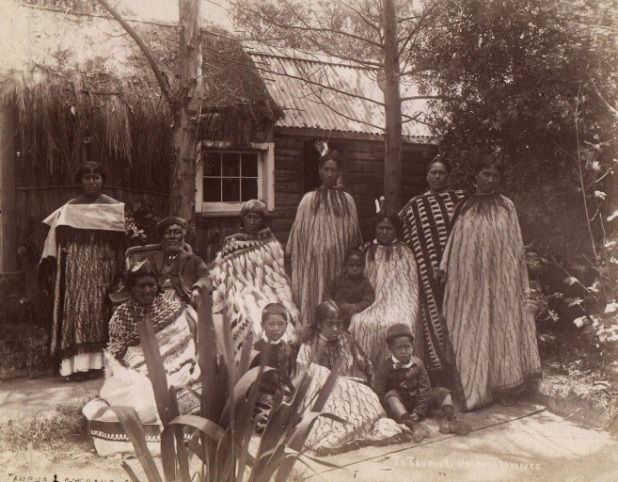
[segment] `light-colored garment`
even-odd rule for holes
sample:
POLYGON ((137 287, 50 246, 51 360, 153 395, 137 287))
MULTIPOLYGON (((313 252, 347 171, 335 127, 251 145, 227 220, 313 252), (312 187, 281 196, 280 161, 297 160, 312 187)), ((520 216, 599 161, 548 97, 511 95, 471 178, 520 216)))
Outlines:
POLYGON ((59 248, 57 240, 57 228, 61 226, 66 226, 77 229, 81 229, 124 232, 125 226, 124 203, 119 202, 111 204, 96 203, 88 204, 76 204, 68 203, 62 206, 48 216, 43 222, 51 227, 45 241, 41 258, 42 259, 49 257, 57 257, 59 248))
POLYGON ((237 362, 240 355, 240 348, 247 334, 252 331, 254 342, 259 339, 263 332, 261 320, 263 307, 271 303, 282 303, 289 315, 289 320, 284 341, 293 341, 297 338, 296 328, 300 314, 293 301, 288 277, 285 272, 283 249, 269 228, 264 228, 256 236, 240 233, 227 237, 221 250, 217 256, 210 274, 214 289, 213 296, 213 310, 217 319, 221 318, 223 325, 231 330, 237 362))
POLYGON ((81 353, 65 358, 61 362, 60 368, 59 370, 60 376, 65 377, 78 372, 86 372, 90 370, 98 370, 103 368, 104 364, 104 358, 102 350, 97 352, 81 353))
MULTIPOLYGON (((345 424, 331 418, 319 417, 315 423, 306 441, 306 447, 321 454, 331 454, 358 448, 365 445, 381 445, 399 442, 403 431, 401 426, 387 416, 376 394, 366 385, 340 375, 322 411, 338 416, 347 422, 345 424)), ((306 396, 307 401, 314 400, 330 373, 330 370, 313 362, 308 369, 308 374, 313 378, 306 396)))
POLYGON ((413 345, 416 356, 422 359, 423 340, 419 304, 419 289, 416 263, 412 251, 402 242, 396 241, 390 245, 370 245, 366 253, 365 275, 375 289, 375 302, 368 308, 352 317, 350 331, 375 366, 379 366, 388 350, 385 337, 388 328, 394 324, 401 323, 409 326, 415 338, 413 345))
POLYGON ((292 290, 296 304, 300 309, 301 323, 305 329, 313 320, 314 310, 321 300, 326 287, 341 273, 347 252, 360 244, 361 238, 356 205, 351 195, 340 189, 331 188, 327 189, 321 188, 317 190, 306 193, 300 202, 287 244, 286 252, 291 255, 292 269, 292 290))
POLYGON ((464 202, 456 213, 441 265, 447 274, 444 304, 444 312, 455 355, 456 366, 461 380, 466 410, 489 404, 494 396, 523 388, 526 381, 540 375, 540 362, 533 314, 527 307, 527 295, 529 284, 523 244, 516 211, 511 200, 501 195, 475 195, 464 202))
POLYGON ((438 281, 434 275, 439 266, 442 254, 447 241, 451 221, 456 205, 464 196, 463 190, 449 190, 438 193, 428 192, 414 197, 404 206, 399 214, 403 227, 403 238, 413 252, 418 266, 420 291, 421 310, 423 327, 424 357, 426 367, 431 377, 432 372, 444 369, 448 364, 449 356, 448 335, 443 323, 441 290, 438 281))

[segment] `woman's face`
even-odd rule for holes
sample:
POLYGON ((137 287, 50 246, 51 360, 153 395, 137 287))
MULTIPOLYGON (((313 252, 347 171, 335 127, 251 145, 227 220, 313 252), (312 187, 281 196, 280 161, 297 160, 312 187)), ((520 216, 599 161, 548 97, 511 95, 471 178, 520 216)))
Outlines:
POLYGON ((157 282, 153 276, 149 275, 145 275, 137 278, 130 291, 134 300, 141 305, 148 305, 152 303, 157 295, 158 287, 157 282))
POLYGON ((331 313, 326 319, 320 322, 319 327, 320 332, 328 341, 332 341, 336 340, 339 334, 343 330, 343 326, 341 322, 337 317, 336 313, 331 313))
POLYGON ((242 224, 244 231, 250 234, 254 234, 258 232, 261 227, 263 223, 263 217, 259 213, 253 212, 246 212, 242 217, 242 224))
POLYGON ((376 238, 378 243, 384 245, 392 243, 396 238, 396 227, 392 222, 387 219, 382 219, 376 224, 375 231, 376 238))
POLYGON ((336 161, 328 160, 322 166, 319 170, 319 173, 323 188, 324 187, 333 187, 337 182, 338 177, 340 173, 339 167, 336 161))
POLYGON ((185 231, 183 227, 177 224, 172 224, 165 229, 163 233, 161 246, 163 250, 167 253, 178 252, 182 250, 184 246, 185 235, 185 231))
POLYGON ((82 190, 83 194, 88 197, 98 197, 101 193, 103 182, 103 177, 98 173, 84 173, 81 178, 81 182, 82 190))
POLYGON ((434 162, 430 167, 427 175, 427 179, 429 186, 430 190, 435 192, 439 192, 443 190, 447 187, 448 175, 448 171, 446 167, 443 163, 439 162, 434 162))
POLYGON ((491 165, 482 169, 476 174, 475 178, 477 186, 476 191, 479 194, 490 194, 494 193, 497 189, 501 178, 501 173, 495 165, 491 165))

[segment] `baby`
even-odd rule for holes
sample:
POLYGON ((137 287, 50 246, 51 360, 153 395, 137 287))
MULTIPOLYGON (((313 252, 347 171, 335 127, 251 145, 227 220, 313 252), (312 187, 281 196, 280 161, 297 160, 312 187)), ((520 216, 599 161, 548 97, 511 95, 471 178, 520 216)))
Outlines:
POLYGON ((371 284, 363 275, 365 263, 365 257, 359 250, 351 250, 346 257, 343 273, 340 277, 336 278, 326 289, 324 295, 324 300, 333 300, 341 308, 343 326, 346 330, 349 328, 351 317, 369 307, 375 300, 375 292, 371 284))
POLYGON ((413 355, 413 336, 409 327, 403 324, 394 324, 387 330, 386 341, 391 355, 384 359, 376 374, 375 390, 389 416, 398 422, 407 426, 412 430, 414 441, 418 443, 429 434, 428 429, 420 422, 431 409, 440 408, 444 417, 439 429, 441 433, 467 434, 471 429, 469 424, 455 418, 452 396, 448 389, 440 387, 432 388, 426 371, 422 361, 413 355))
POLYGON ((284 399, 289 399, 293 391, 291 376, 295 359, 295 350, 283 337, 286 331, 288 320, 288 312, 281 303, 269 303, 262 311, 262 322, 263 336, 253 344, 253 349, 259 353, 255 357, 251 367, 263 364, 276 370, 262 375, 256 407, 258 412, 257 417, 258 432, 264 427, 269 417, 274 397, 278 391, 282 391, 284 399))

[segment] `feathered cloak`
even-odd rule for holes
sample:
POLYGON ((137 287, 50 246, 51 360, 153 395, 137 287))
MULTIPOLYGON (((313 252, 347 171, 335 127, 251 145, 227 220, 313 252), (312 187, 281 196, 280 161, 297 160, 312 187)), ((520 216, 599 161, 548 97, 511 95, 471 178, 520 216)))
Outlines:
POLYGON ((286 251, 291 255, 292 267, 292 291, 296 302, 300 309, 301 322, 305 328, 313 321, 314 309, 319 303, 328 284, 341 272, 347 251, 360 244, 361 238, 356 205, 351 195, 340 189, 331 188, 327 189, 321 188, 317 190, 306 193, 300 202, 290 234, 286 251))
POLYGON ((527 306, 527 295, 529 284, 523 244, 516 211, 512 201, 502 195, 475 195, 464 202, 455 218, 441 264, 447 275, 443 309, 454 352, 466 409, 471 409, 489 404, 494 396, 522 389, 527 380, 540 375, 540 363, 534 318, 527 306))
POLYGON ((289 321, 287 331, 287 337, 290 342, 296 337, 296 327, 299 317, 298 310, 293 302, 289 281, 284 269, 284 251, 270 229, 266 228, 260 231, 255 237, 241 232, 225 238, 223 247, 217 256, 210 274, 214 286, 213 299, 213 308, 216 313, 221 313, 225 326, 231 329, 235 352, 239 357, 241 344, 251 330, 255 341, 262 336, 261 311, 267 304, 276 302, 283 303, 289 314, 289 321))
POLYGON ((412 252, 403 242, 397 241, 390 245, 385 246, 374 244, 369 247, 366 253, 365 275, 375 289, 376 300, 368 309, 354 315, 351 320, 350 331, 375 366, 379 366, 387 350, 385 338, 386 332, 391 325, 398 323, 403 323, 408 325, 415 337, 414 347, 416 356, 422 358, 423 343, 422 338, 422 328, 420 320, 418 275, 416 263, 412 252))

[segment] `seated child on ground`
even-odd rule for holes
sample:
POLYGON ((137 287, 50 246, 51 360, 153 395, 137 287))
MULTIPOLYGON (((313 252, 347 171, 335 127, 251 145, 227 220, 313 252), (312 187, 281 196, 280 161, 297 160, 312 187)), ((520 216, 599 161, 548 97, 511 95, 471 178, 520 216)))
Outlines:
POLYGON ((413 355, 413 336, 411 330, 405 324, 395 324, 388 329, 386 339, 391 355, 385 358, 377 372, 374 388, 388 415, 398 422, 407 425, 413 432, 413 438, 415 442, 419 442, 428 435, 428 429, 420 422, 430 410, 440 408, 444 417, 440 425, 440 433, 451 433, 464 434, 470 432, 470 426, 455 417, 452 396, 449 390, 441 387, 432 388, 427 373, 421 360, 413 355))
POLYGON ((263 429, 269 417, 275 395, 280 390, 283 394, 284 400, 290 399, 293 390, 291 375, 295 359, 295 350, 284 338, 288 321, 288 312, 281 303, 270 303, 263 308, 262 315, 263 336, 253 344, 253 349, 258 352, 252 363, 252 367, 262 364, 276 370, 263 374, 261 379, 258 399, 256 403, 257 415, 256 414, 258 431, 263 429))
POLYGON ((372 387, 374 375, 373 365, 358 344, 348 332, 344 330, 341 315, 341 310, 334 301, 324 301, 316 308, 314 324, 310 328, 309 334, 305 342, 301 345, 296 362, 296 368, 299 375, 305 374, 311 363, 316 363, 332 370, 340 355, 343 359, 339 375, 347 377, 366 384, 372 387))
POLYGON ((358 250, 352 250, 347 254, 344 266, 343 274, 332 282, 326 289, 324 296, 324 300, 333 300, 340 308, 342 312, 342 320, 344 324, 344 329, 348 329, 350 324, 351 316, 364 310, 374 303, 375 299, 375 291, 368 279, 364 277, 363 273, 365 264, 365 258, 362 252, 358 250))

